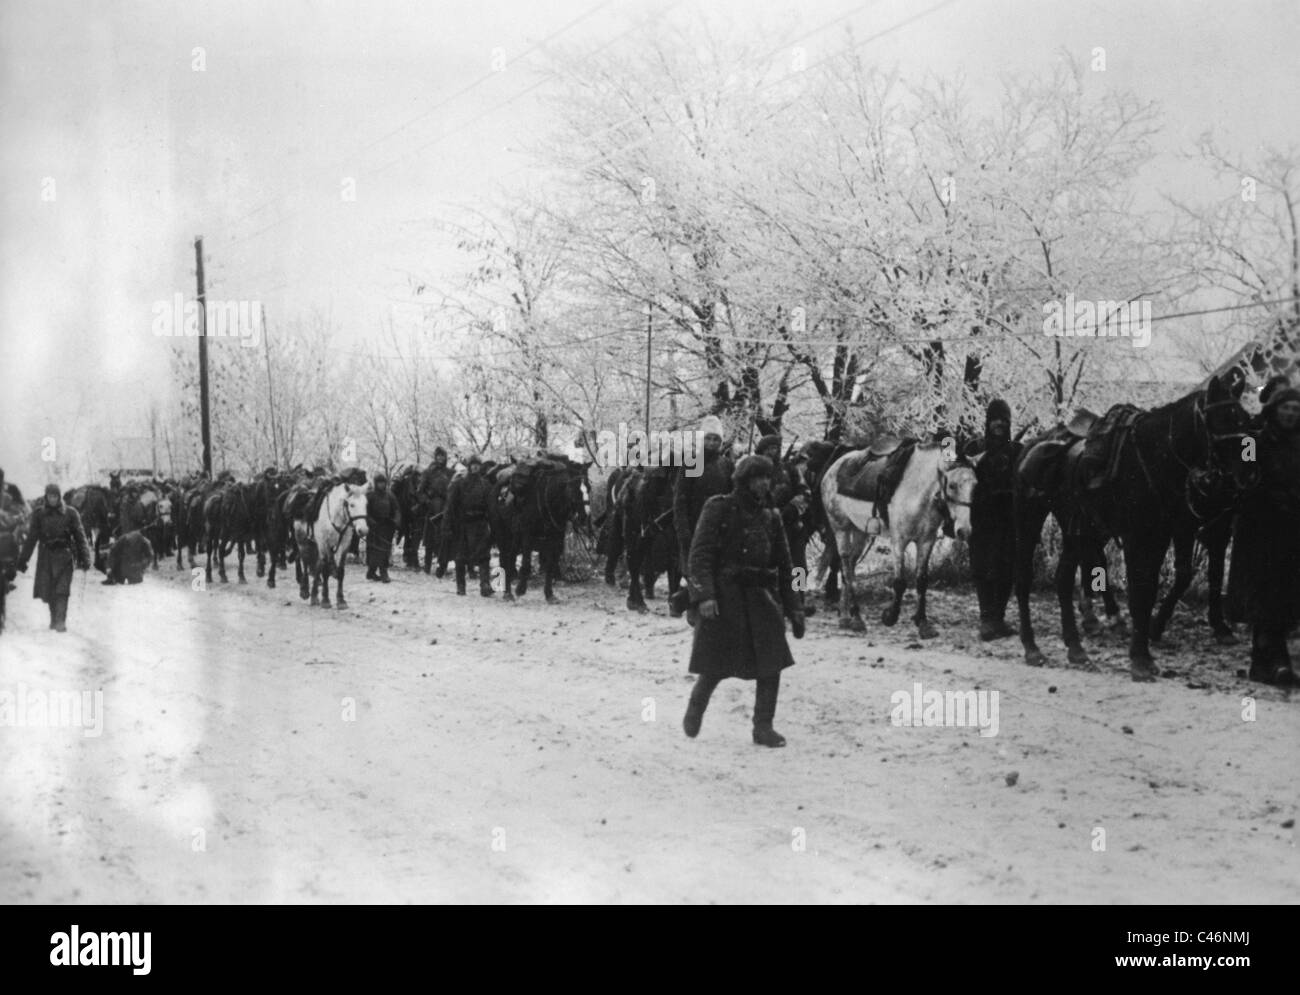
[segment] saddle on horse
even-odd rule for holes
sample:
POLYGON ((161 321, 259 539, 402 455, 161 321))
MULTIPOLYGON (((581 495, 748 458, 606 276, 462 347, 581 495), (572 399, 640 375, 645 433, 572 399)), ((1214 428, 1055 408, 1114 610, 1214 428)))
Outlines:
POLYGON ((504 481, 506 485, 501 502, 507 507, 521 499, 531 483, 548 475, 565 471, 567 467, 567 461, 560 457, 551 455, 524 459, 503 471, 498 477, 498 481, 504 481))
POLYGON ((1073 462, 1077 467, 1078 479, 1086 491, 1098 491, 1110 486, 1118 475, 1118 468, 1124 442, 1143 410, 1131 404, 1116 404, 1100 417, 1083 408, 1076 410, 1069 422, 1058 425, 1044 438, 1027 451, 1021 464, 1020 475, 1031 495, 1051 494, 1061 485, 1066 468, 1073 462))
POLYGON ((888 505, 901 479, 908 461, 917 443, 917 439, 886 436, 871 443, 858 455, 847 458, 838 468, 836 484, 839 494, 859 500, 873 502, 872 526, 868 530, 869 534, 879 534, 881 527, 873 523, 888 524, 888 505))

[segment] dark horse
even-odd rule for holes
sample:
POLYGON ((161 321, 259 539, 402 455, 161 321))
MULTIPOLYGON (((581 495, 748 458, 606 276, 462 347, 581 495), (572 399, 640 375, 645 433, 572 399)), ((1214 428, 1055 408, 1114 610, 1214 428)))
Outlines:
POLYGON ((277 565, 282 569, 287 569, 286 549, 293 543, 291 529, 287 528, 281 516, 279 500, 295 480, 289 474, 264 472, 249 485, 248 504, 256 541, 257 577, 266 576, 268 588, 275 588, 274 573, 277 565), (270 562, 270 571, 266 570, 268 558, 270 562))
POLYGON ((419 492, 420 468, 408 465, 393 472, 390 490, 399 507, 401 516, 401 526, 393 540, 402 542, 403 564, 409 569, 419 569, 419 544, 425 532, 426 516, 425 500, 419 492))
POLYGON ((670 596, 678 590, 682 580, 675 537, 673 530, 673 486, 676 467, 654 467, 633 469, 621 486, 625 488, 618 509, 620 522, 615 522, 615 531, 621 523, 622 545, 626 553, 629 579, 628 610, 647 612, 645 597, 653 598, 657 573, 655 560, 666 561, 670 596))
POLYGON ((1096 563, 1106 539, 1118 538, 1125 557, 1131 625, 1129 656, 1134 681, 1153 681, 1158 673, 1150 653, 1151 626, 1161 566, 1171 540, 1189 543, 1199 525, 1189 487, 1201 470, 1221 473, 1239 487, 1249 486, 1255 465, 1243 459, 1243 444, 1251 419, 1238 402, 1245 384, 1241 374, 1230 373, 1173 403, 1139 414, 1131 429, 1116 441, 1113 478, 1094 488, 1080 459, 1085 444, 1056 431, 1026 447, 1017 466, 1015 484, 1016 552, 1015 583, 1026 662, 1037 667, 1047 661, 1036 643, 1029 611, 1033 551, 1048 513, 1054 515, 1061 527, 1063 541, 1055 577, 1064 639, 1071 663, 1088 664, 1076 623, 1073 602, 1073 578, 1081 564, 1096 563))
POLYGON ((559 571, 566 527, 571 520, 577 525, 587 524, 589 484, 586 464, 550 459, 531 464, 518 464, 498 476, 496 499, 491 503, 489 520, 505 578, 505 600, 525 595, 531 574, 532 550, 537 548, 544 579, 544 593, 548 603, 555 603, 554 583, 559 571), (522 468, 530 472, 523 485, 512 489, 510 478, 522 468), (513 492, 508 507, 505 500, 507 488, 513 492))
POLYGON ((221 583, 227 582, 224 560, 231 550, 238 547, 238 583, 247 583, 244 567, 246 551, 256 541, 261 524, 254 510, 254 484, 231 482, 208 496, 203 505, 203 512, 206 529, 206 581, 212 582, 212 563, 215 556, 221 583))

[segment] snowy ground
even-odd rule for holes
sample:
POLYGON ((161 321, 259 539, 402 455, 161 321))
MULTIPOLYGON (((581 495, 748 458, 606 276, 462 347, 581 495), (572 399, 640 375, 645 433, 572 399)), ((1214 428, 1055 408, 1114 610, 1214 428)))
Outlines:
POLYGON ((0 731, 0 900, 7 902, 1167 902, 1295 902, 1300 896, 1297 815, 1300 714, 1285 693, 1246 682, 1243 650, 1209 647, 1205 627, 1184 618, 1159 661, 1171 674, 1154 686, 1130 683, 1122 644, 1103 638, 1095 672, 1068 668, 1043 598, 1040 641, 1055 665, 1026 669, 1014 639, 985 647, 974 640, 973 598, 940 592, 932 600, 940 638, 921 645, 910 624, 883 630, 874 604, 866 636, 840 632, 827 612, 813 618, 784 681, 776 723, 791 745, 773 752, 749 743, 753 684, 723 683, 695 742, 681 734, 690 630, 658 601, 644 618, 626 612, 622 593, 596 583, 561 587, 555 608, 532 592, 518 605, 455 596, 453 583, 395 569, 391 586, 366 583, 363 568, 349 567, 347 611, 309 609, 291 584, 269 592, 260 580, 197 591, 169 565, 138 587, 100 587, 97 574, 74 587, 67 636, 48 632, 45 605, 31 600, 29 576, 10 597, 10 629, 0 636, 0 695, 103 690, 103 731, 40 727, 11 711, 0 731), (898 727, 890 722, 892 694, 923 689, 999 691, 999 734, 983 738, 975 728, 898 727), (1255 698, 1254 722, 1242 720, 1245 697, 1255 698))

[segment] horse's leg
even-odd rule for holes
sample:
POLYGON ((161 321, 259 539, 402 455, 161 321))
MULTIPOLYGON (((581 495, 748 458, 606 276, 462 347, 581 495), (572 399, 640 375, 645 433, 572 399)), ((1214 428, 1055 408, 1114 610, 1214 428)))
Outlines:
POLYGON ((1096 615, 1093 602, 1092 580, 1096 562, 1090 557, 1080 563, 1079 578, 1079 596, 1078 605, 1084 634, 1094 636, 1100 633, 1102 626, 1096 615))
POLYGON ((554 593, 554 582, 559 573, 560 550, 562 546, 563 540, 562 534, 560 538, 547 538, 542 541, 540 550, 541 564, 544 574, 544 596, 548 604, 558 603, 554 593))
POLYGON ((310 596, 312 606, 317 603, 312 587, 314 582, 314 570, 308 568, 308 559, 305 549, 300 544, 295 561, 295 575, 299 584, 301 600, 307 600, 310 596))
POLYGON ((1205 531, 1202 540, 1207 554, 1208 620, 1213 632, 1215 641, 1221 645, 1230 645, 1238 642, 1233 631, 1224 618, 1222 596, 1226 551, 1230 535, 1231 516, 1224 516, 1223 522, 1215 524, 1205 531))
POLYGON ((917 594, 917 607, 914 619, 921 639, 931 639, 938 636, 937 630, 927 617, 926 604, 926 595, 928 584, 928 566, 935 541, 933 537, 922 543, 917 543, 916 562, 916 575, 915 582, 917 594))
POLYGON ((828 572, 824 595, 827 606, 833 606, 840 598, 840 578, 842 571, 842 560, 836 540, 834 531, 828 526, 823 534, 824 544, 823 555, 826 559, 828 572))
POLYGON ((901 613, 901 608, 907 587, 907 579, 905 571, 906 561, 905 551, 908 544, 907 539, 901 538, 897 540, 891 535, 890 539, 895 568, 895 576, 892 584, 893 594, 893 599, 882 615, 882 623, 888 626, 896 625, 901 613))
POLYGON ((1074 609, 1074 581, 1080 565, 1086 556, 1088 537, 1070 534, 1068 529, 1062 528, 1062 547, 1055 578, 1061 617, 1062 638, 1067 650, 1067 657, 1070 663, 1082 666, 1090 663, 1090 659, 1081 642, 1074 609))
POLYGON ((1157 591, 1159 571, 1170 537, 1165 531, 1140 536, 1131 533, 1123 539, 1128 580, 1128 595, 1131 625, 1130 650, 1130 670, 1133 681, 1154 681, 1159 675, 1151 655, 1149 642, 1151 618, 1157 591))
MULTIPOLYGON (((320 585, 321 597, 321 608, 331 608, 330 583, 335 569, 334 562, 334 554, 329 555, 321 555, 317 567, 317 574, 320 585)), ((348 547, 341 543, 336 551, 340 562, 345 562, 348 554, 348 547)))
POLYGON ((648 544, 639 535, 630 535, 625 540, 624 547, 627 560, 629 587, 626 605, 629 610, 643 613, 648 611, 642 592, 643 571, 643 559, 649 559, 645 548, 648 544))
POLYGON ((529 580, 531 576, 532 556, 532 550, 533 540, 531 535, 524 534, 519 545, 519 553, 520 561, 517 575, 518 579, 515 590, 518 597, 526 594, 529 580))
POLYGON ((343 609, 347 607, 347 603, 344 596, 344 577, 346 562, 346 557, 341 557, 336 568, 337 586, 337 591, 335 604, 338 609, 343 609))
POLYGON ((1020 635, 1026 663, 1032 666, 1043 666, 1047 659, 1037 645, 1032 625, 1030 609, 1030 598, 1033 580, 1033 552, 1039 540, 1047 514, 1046 510, 1017 495, 1015 499, 1015 567, 1014 576, 1020 635))
POLYGON ((853 581, 858 560, 862 554, 866 536, 860 536, 851 526, 836 535, 835 541, 843 574, 843 581, 840 597, 840 627, 859 632, 865 631, 866 627, 861 617, 853 581))
POLYGON ((212 584, 212 561, 213 557, 212 544, 210 541, 206 544, 205 555, 205 570, 206 580, 208 584, 212 584))
POLYGON ((1180 529, 1174 538, 1175 566, 1175 575, 1170 589, 1160 602, 1150 627, 1150 641, 1158 645, 1162 642, 1164 633, 1177 604, 1190 585, 1193 577, 1192 564, 1195 537, 1192 529, 1180 529))

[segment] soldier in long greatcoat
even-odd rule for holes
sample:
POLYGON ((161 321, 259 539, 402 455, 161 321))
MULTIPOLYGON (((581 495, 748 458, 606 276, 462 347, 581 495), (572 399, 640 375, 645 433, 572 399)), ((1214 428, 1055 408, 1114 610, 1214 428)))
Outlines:
POLYGON ((50 614, 50 628, 65 633, 67 609, 74 566, 78 569, 88 570, 91 562, 89 546, 77 511, 64 503, 58 485, 51 483, 46 486, 44 502, 32 515, 28 534, 17 565, 19 572, 25 572, 33 550, 39 545, 33 596, 48 603, 50 614))
POLYGON ((488 517, 490 503, 494 498, 494 487, 483 475, 481 457, 472 453, 465 461, 466 473, 453 479, 448 491, 446 518, 451 533, 452 553, 455 563, 455 575, 458 595, 466 595, 466 574, 469 564, 476 567, 480 585, 480 594, 485 597, 493 596, 490 571, 491 529, 488 517))
POLYGON ((784 619, 788 616, 795 639, 804 636, 805 618, 793 584, 790 557, 780 516, 768 504, 773 468, 770 460, 756 455, 742 458, 735 471, 733 492, 708 499, 694 534, 689 557, 688 583, 691 605, 689 617, 695 628, 689 670, 698 676, 682 726, 689 737, 697 736, 710 698, 719 681, 731 677, 757 681, 753 726, 753 743, 769 747, 783 747, 786 741, 773 727, 781 671, 795 663, 786 640, 784 619))
POLYGON ((447 465, 447 453, 442 447, 435 448, 432 462, 421 475, 418 491, 425 507, 424 554, 424 572, 429 574, 436 551, 438 564, 435 576, 441 578, 445 576, 450 553, 446 537, 446 509, 448 493, 453 474, 447 465))
POLYGON ((1011 439, 1011 408, 1003 399, 995 399, 987 406, 984 436, 966 449, 967 458, 979 457, 975 469, 977 483, 972 496, 970 554, 980 613, 979 639, 989 641, 1015 635, 1017 630, 1005 621, 1005 613, 1014 584, 1015 527, 1013 503, 1014 470, 1023 445, 1011 439))
POLYGON ((1300 619, 1300 389, 1286 387, 1273 390, 1263 410, 1256 452, 1261 482, 1244 496, 1236 518, 1232 552, 1232 574, 1246 621, 1251 624, 1252 638, 1249 679, 1282 686, 1294 686, 1297 682, 1287 646, 1287 635, 1300 619))
POLYGON ((376 580, 386 583, 390 582, 388 568, 394 539, 401 526, 401 515, 399 503, 388 487, 387 477, 383 474, 377 474, 374 479, 374 487, 367 497, 367 516, 368 534, 366 540, 367 580, 376 580))

